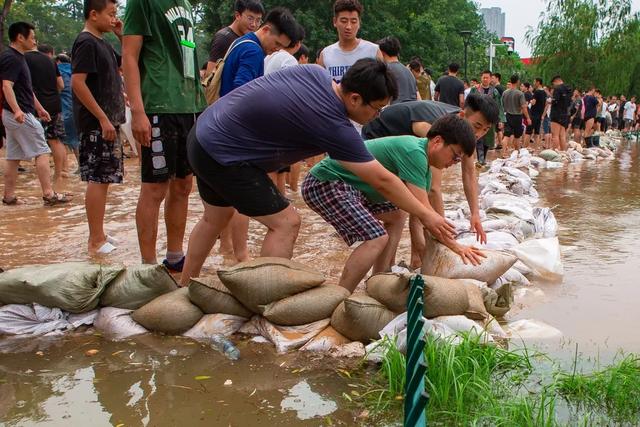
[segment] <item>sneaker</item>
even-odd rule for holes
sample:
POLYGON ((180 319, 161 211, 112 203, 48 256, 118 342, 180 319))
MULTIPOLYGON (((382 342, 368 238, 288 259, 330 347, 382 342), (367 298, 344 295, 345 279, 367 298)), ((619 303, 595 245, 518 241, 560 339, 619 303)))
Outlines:
POLYGON ((175 272, 182 272, 184 265, 185 259, 184 255, 179 261, 175 263, 171 263, 166 259, 163 260, 162 264, 169 270, 175 272))

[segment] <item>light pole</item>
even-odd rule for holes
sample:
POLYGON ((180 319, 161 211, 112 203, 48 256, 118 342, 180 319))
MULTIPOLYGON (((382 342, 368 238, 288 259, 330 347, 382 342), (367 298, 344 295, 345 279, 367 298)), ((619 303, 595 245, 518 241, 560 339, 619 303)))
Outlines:
POLYGON ((490 43, 489 48, 489 71, 493 72, 493 59, 495 56, 495 48, 498 47, 508 47, 506 43, 490 43))
POLYGON ((463 40, 464 46, 464 72, 465 80, 467 80, 467 55, 469 40, 472 34, 472 31, 466 30, 460 30, 459 33, 463 40))

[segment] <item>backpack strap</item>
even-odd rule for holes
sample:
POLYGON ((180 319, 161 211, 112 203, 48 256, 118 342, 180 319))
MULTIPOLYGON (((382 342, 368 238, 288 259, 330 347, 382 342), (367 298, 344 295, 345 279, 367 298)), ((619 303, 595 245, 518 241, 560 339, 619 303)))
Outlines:
POLYGON ((234 49, 238 46, 245 43, 253 43, 257 45, 258 44, 254 41, 249 39, 245 39, 238 42, 234 41, 226 53, 223 59, 221 60, 226 63, 227 58, 234 49))

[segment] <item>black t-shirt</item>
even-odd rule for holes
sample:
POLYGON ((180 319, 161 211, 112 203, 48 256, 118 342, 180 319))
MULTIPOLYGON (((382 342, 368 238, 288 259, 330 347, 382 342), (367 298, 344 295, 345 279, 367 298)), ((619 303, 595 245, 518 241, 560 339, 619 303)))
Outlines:
POLYGON ((59 70, 51 58, 45 54, 38 51, 25 52, 25 58, 29 68, 32 78, 33 91, 40 103, 47 112, 51 115, 61 113, 61 100, 57 85, 57 77, 60 76, 59 70))
POLYGON ((499 84, 495 86, 495 88, 499 93, 501 97, 505 90, 505 88, 500 84, 499 84))
POLYGON ((597 114, 597 110, 598 100, 597 98, 591 95, 586 95, 584 98, 585 112, 584 116, 586 117, 584 118, 595 118, 597 114))
POLYGON ((364 126, 363 133, 366 139, 371 139, 389 136, 409 135, 413 135, 412 123, 417 122, 424 122, 432 124, 439 118, 447 114, 457 114, 460 110, 460 108, 442 102, 430 101, 412 101, 402 103, 394 104, 382 110, 379 116, 364 126))
MULTIPOLYGON (((26 61, 24 55, 10 47, 0 54, 0 79, 10 81, 14 83, 13 88, 19 108, 25 113, 36 114, 33 93, 31 75, 26 61)), ((9 111, 13 111, 5 99, 3 102, 3 108, 9 111)))
POLYGON ((555 117, 568 116, 571 101, 572 93, 571 89, 564 84, 560 84, 554 88, 551 110, 550 114, 555 117))
POLYGON ((547 95, 544 89, 536 89, 533 94, 533 99, 535 99, 535 104, 531 108, 531 113, 537 117, 542 115, 544 111, 546 103, 547 95))
POLYGON ((440 93, 439 101, 450 105, 460 107, 460 95, 464 93, 464 85, 461 80, 453 76, 448 75, 440 78, 436 84, 435 91, 440 93))
POLYGON ((529 91, 525 91, 524 94, 526 102, 529 103, 533 98, 533 94, 529 91))
POLYGON ((240 35, 236 34, 230 27, 224 27, 215 34, 211 44, 209 57, 209 61, 214 63, 223 58, 230 46, 240 35))
MULTIPOLYGON (((119 60, 111 45, 104 40, 96 37, 87 31, 80 33, 74 43, 72 50, 72 74, 87 74, 86 83, 93 96, 113 125, 117 126, 125 122, 125 105, 121 77, 119 71, 119 60)), ((74 114, 78 131, 85 132, 100 129, 99 121, 93 115, 79 100, 74 93, 74 114)))

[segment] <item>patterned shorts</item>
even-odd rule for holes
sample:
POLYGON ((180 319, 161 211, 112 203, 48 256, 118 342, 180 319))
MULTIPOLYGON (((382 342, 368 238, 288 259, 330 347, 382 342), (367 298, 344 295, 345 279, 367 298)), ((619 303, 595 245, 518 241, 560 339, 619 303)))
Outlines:
POLYGON ((79 159, 80 167, 80 173, 82 181, 107 184, 114 183, 121 183, 123 180, 123 163, 124 159, 121 141, 119 137, 119 133, 116 128, 116 139, 113 141, 105 141, 101 135, 101 131, 97 130, 80 133, 79 159))
POLYGON ((395 211, 399 208, 388 202, 375 204, 368 201, 362 192, 352 186, 341 181, 321 181, 308 173, 302 185, 302 196, 307 205, 335 228, 338 233, 349 246, 353 245, 355 242, 372 240, 387 234, 381 222, 374 215, 395 211))
POLYGON ((45 136, 47 140, 57 139, 64 142, 66 136, 65 133, 64 121, 61 113, 56 113, 51 115, 51 120, 48 122, 42 122, 45 132, 45 136))

